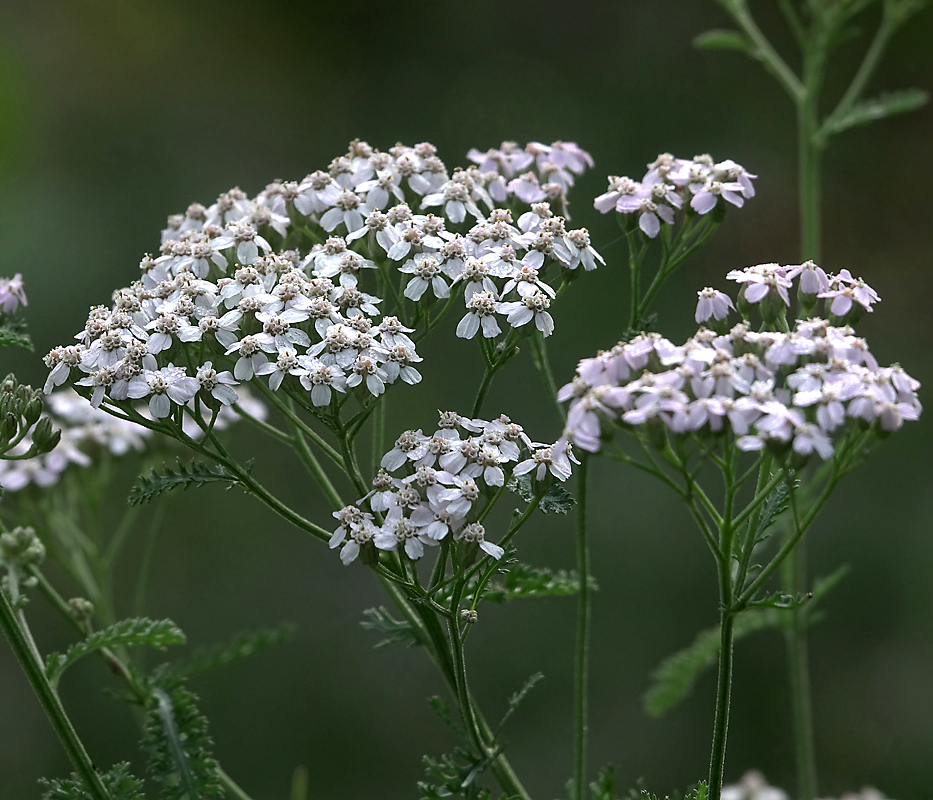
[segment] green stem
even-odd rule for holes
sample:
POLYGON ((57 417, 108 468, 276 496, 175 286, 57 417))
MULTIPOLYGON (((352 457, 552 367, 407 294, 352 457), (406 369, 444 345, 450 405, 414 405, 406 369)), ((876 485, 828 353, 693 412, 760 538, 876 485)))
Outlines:
POLYGON ((725 597, 721 594, 722 607, 721 611, 719 661, 716 707, 709 779, 710 794, 711 800, 720 800, 722 789, 731 694, 733 666, 734 615, 728 608, 727 598, 731 591, 729 576, 722 572, 721 583, 725 588, 725 597))
MULTIPOLYGON (((812 699, 810 683, 807 632, 807 607, 805 603, 791 613, 784 631, 791 698, 797 777, 797 792, 800 800, 815 800, 817 789, 817 784, 812 699)), ((805 549, 801 543, 784 562, 783 577, 783 591, 796 596, 805 588, 805 549)))
POLYGON ((586 790, 588 719, 588 688, 589 632, 591 605, 589 582, 590 563, 589 546, 587 531, 586 499, 588 459, 584 453, 578 471, 577 525, 576 529, 577 567, 580 584, 577 607, 577 621, 574 676, 574 783, 576 800, 584 800, 586 790))
POLYGON ((15 614, 4 592, 0 590, 0 626, 49 719, 79 777, 95 800, 110 800, 110 796, 103 784, 90 758, 45 674, 43 665, 37 661, 31 649, 27 638, 17 621, 15 614))

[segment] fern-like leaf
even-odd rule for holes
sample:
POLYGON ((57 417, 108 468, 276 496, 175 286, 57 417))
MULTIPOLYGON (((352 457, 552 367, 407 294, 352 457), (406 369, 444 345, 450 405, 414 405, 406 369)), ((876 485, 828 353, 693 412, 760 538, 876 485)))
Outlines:
POLYGON ((82 657, 100 649, 145 644, 162 650, 169 645, 185 643, 185 634, 169 619, 155 621, 145 618, 130 618, 122 621, 89 635, 86 639, 71 646, 64 654, 54 653, 48 657, 46 665, 46 674, 52 686, 57 686, 64 672, 82 657))
POLYGON ((29 335, 26 324, 22 319, 4 314, 0 311, 0 347, 12 346, 22 348, 32 352, 33 350, 33 344, 29 335))
POLYGON ((508 699, 508 708, 500 722, 497 731, 497 735, 508 721, 528 694, 544 677, 544 673, 538 672, 528 678, 521 688, 508 699))
POLYGON ((162 674, 179 678, 188 678, 226 667, 237 662, 242 661, 273 647, 288 641, 294 633, 294 626, 286 623, 275 628, 265 629, 252 632, 242 632, 237 634, 228 642, 221 642, 209 647, 198 649, 190 657, 162 666, 162 674))
POLYGON ((366 609, 363 613, 364 619, 359 623, 364 629, 374 631, 384 637, 377 642, 373 647, 378 648, 399 642, 410 644, 417 644, 418 640, 414 630, 408 622, 396 619, 383 607, 366 609))
POLYGON ((848 112, 839 117, 831 117, 826 121, 824 128, 828 134, 837 134, 854 127, 860 126, 892 116, 911 112, 924 106, 929 101, 929 93, 919 89, 908 89, 884 94, 878 97, 860 101, 852 105, 848 112))
MULTIPOLYGON (((538 510, 545 514, 567 514, 576 502, 571 494, 559 483, 553 483, 539 503, 538 510)), ((509 483, 507 488, 518 495, 526 502, 531 502, 535 496, 533 485, 530 475, 514 476, 509 483)))
MULTIPOLYGON (((720 630, 718 626, 700 632, 690 646, 664 659, 651 676, 651 684, 644 698, 645 710, 653 716, 660 717, 688 695, 698 675, 716 662, 720 641, 720 630)), ((762 629, 776 627, 779 623, 778 611, 774 609, 756 609, 744 612, 735 618, 734 635, 736 640, 762 629)))
POLYGON ((218 800, 225 795, 218 776, 218 766, 211 752, 213 744, 208 733, 207 721, 196 706, 197 697, 186 689, 181 680, 168 680, 161 686, 154 686, 148 706, 142 748, 148 757, 148 770, 155 782, 160 785, 160 800, 218 800))
POLYGON ((187 465, 179 460, 176 468, 163 464, 162 471, 154 470, 147 476, 140 475, 130 492, 128 500, 131 505, 139 505, 148 502, 163 493, 180 487, 184 490, 193 487, 200 487, 208 483, 225 483, 231 486, 239 482, 237 477, 223 466, 197 462, 187 465))
MULTIPOLYGON (((501 581, 489 585, 485 590, 484 599, 499 603, 522 598, 560 597, 578 594, 580 587, 580 580, 575 571, 555 571, 517 563, 511 565, 501 581)), ((589 584, 591 589, 598 588, 592 576, 589 584)))
MULTIPOLYGON (((129 773, 129 764, 124 761, 115 765, 107 772, 101 775, 101 779, 110 796, 111 800, 144 800, 143 784, 129 773)), ((52 780, 44 779, 40 781, 43 791, 42 800, 94 800, 93 796, 84 783, 78 776, 73 774, 70 779, 60 780, 52 780)))

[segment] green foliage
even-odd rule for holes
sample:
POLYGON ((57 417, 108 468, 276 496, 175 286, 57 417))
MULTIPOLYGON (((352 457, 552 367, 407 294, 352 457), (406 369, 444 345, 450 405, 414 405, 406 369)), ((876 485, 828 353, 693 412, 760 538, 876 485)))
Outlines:
MULTIPOLYGON (((580 587, 580 580, 575 571, 553 571, 547 568, 540 568, 514 562, 508 566, 508 571, 503 570, 504 577, 502 582, 488 584, 484 594, 484 599, 499 603, 521 598, 562 597, 578 594, 580 587)), ((597 589, 594 579, 590 577, 590 589, 597 589)))
POLYGON ((508 709, 501 720, 497 730, 497 734, 505 725, 528 694, 544 677, 544 673, 538 672, 529 677, 518 691, 511 696, 508 701, 508 709))
MULTIPOLYGON (((575 503, 573 496, 559 483, 553 483, 539 503, 538 510, 545 514, 568 514, 575 503)), ((536 497, 532 480, 528 474, 511 478, 507 488, 517 494, 526 502, 530 503, 536 497)))
POLYGON ((146 644, 161 649, 173 644, 184 644, 186 635, 169 619, 155 621, 145 618, 130 618, 122 621, 89 635, 86 639, 71 646, 64 654, 54 653, 48 657, 46 665, 46 674, 51 684, 56 687, 66 669, 82 657, 103 648, 146 644))
POLYGON ((164 492, 178 488, 187 489, 193 487, 200 487, 208 483, 217 482, 233 485, 239 482, 237 477, 221 465, 211 465, 201 462, 194 462, 188 466, 179 460, 176 468, 163 464, 162 471, 152 470, 149 476, 140 475, 136 484, 132 487, 128 500, 131 505, 139 505, 150 501, 164 492))
POLYGON ((408 622, 394 619, 385 607, 381 606, 367 609, 363 613, 364 619, 359 623, 364 629, 374 631, 384 637, 373 646, 379 648, 398 642, 402 642, 409 645, 419 643, 413 627, 408 622))
MULTIPOLYGON (((616 782, 615 769, 614 765, 609 765, 600 770, 595 781, 590 784, 590 788, 592 800, 616 800, 615 789, 616 782)), ((572 788, 572 781, 570 785, 572 788)))
POLYGON ((448 704, 440 696, 433 696, 429 698, 428 702, 432 709, 450 730, 460 739, 464 741, 469 741, 469 738, 465 730, 458 720, 455 719, 448 704))
POLYGON ((264 629, 252 632, 242 632, 237 634, 229 641, 198 649, 190 657, 162 666, 162 675, 180 678, 188 678, 226 667, 237 662, 242 661, 291 639, 295 629, 292 624, 283 624, 275 628, 264 629))
POLYGON ((767 539, 770 534, 765 534, 768 530, 789 506, 789 492, 786 480, 778 484, 765 499, 762 505, 755 534, 754 545, 767 539))
POLYGON ((715 29, 697 35, 692 42, 695 48, 705 50, 736 50, 748 53, 752 51, 752 46, 745 35, 737 31, 715 29))
POLYGON ((26 324, 23 320, 6 314, 0 313, 0 347, 13 346, 22 348, 32 352, 34 348, 28 332, 26 324))
POLYGON ((851 128, 865 125, 892 116, 911 112, 924 106, 929 101, 929 93, 919 89, 907 89, 884 94, 878 97, 867 99, 854 103, 847 112, 838 117, 830 117, 823 126, 826 134, 835 135, 851 128))
MULTIPOLYGON (((101 779, 112 800, 144 800, 143 784, 129 773, 129 763, 123 762, 115 765, 107 772, 101 775, 101 779)), ((44 788, 42 800, 93 800, 93 796, 85 786, 84 782, 75 774, 70 779, 62 780, 41 780, 40 785, 44 788)))
POLYGON ((418 785, 420 800, 442 800, 443 798, 460 797, 470 800, 489 800, 491 796, 489 790, 479 786, 478 779, 498 755, 498 751, 486 757, 477 757, 467 749, 457 747, 453 754, 446 754, 437 759, 425 756, 423 760, 426 768, 427 781, 420 781, 418 785))
POLYGON ((208 722, 196 706, 197 697, 186 689, 181 680, 168 680, 161 686, 154 686, 147 706, 144 735, 141 746, 148 758, 148 771, 160 788, 160 800, 212 800, 225 796, 218 775, 218 765, 211 753, 213 743, 208 734, 208 722))
MULTIPOLYGON (((652 716, 659 717, 663 715, 689 694, 698 675, 715 663, 719 648, 720 630, 717 626, 700 632, 690 646, 664 659, 652 674, 649 688, 644 697, 645 710, 652 716)), ((746 611, 735 618, 735 641, 756 631, 777 626, 779 621, 777 611, 773 609, 757 609, 746 611)))
MULTIPOLYGON (((665 795, 663 800, 708 800, 709 796, 709 790, 706 781, 701 781, 684 794, 678 791, 670 795, 665 795)), ((639 788, 630 790, 626 800, 662 800, 659 795, 655 795, 645 788, 639 785, 639 788)))

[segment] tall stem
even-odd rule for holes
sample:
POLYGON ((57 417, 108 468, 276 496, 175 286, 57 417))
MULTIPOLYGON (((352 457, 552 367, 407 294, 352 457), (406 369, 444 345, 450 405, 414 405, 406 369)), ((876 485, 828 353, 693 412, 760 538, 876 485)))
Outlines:
POLYGON ((590 560, 587 530, 586 501, 588 458, 583 454, 578 472, 577 529, 577 566, 580 585, 578 599, 574 678, 574 783, 576 800, 584 800, 586 787, 587 744, 588 730, 588 686, 589 630, 591 607, 589 584, 589 568, 590 560))
MULTIPOLYGON (((801 260, 811 259, 818 262, 821 257, 821 145, 818 135, 820 122, 818 104, 825 53, 824 33, 815 21, 805 41, 803 66, 804 92, 797 105, 801 252, 801 260)), ((814 800, 817 790, 817 774, 805 610, 805 606, 791 612, 791 620, 785 631, 787 666, 789 672, 798 796, 803 800, 814 800)), ((801 541, 786 560, 784 571, 784 592, 795 595, 805 583, 804 567, 806 560, 805 543, 801 541)))
MULTIPOLYGON (((734 615, 724 602, 721 611, 721 629, 719 655, 718 685, 710 770, 709 783, 711 800, 720 800, 723 781, 727 733, 730 706, 733 665, 734 615)), ((729 579, 726 575, 723 579, 728 586, 729 579)))
POLYGON ((76 771, 95 800, 110 800, 110 796, 103 784, 91 760, 68 717, 58 697, 46 677, 42 664, 36 659, 26 635, 20 626, 4 592, 0 590, 0 626, 50 721, 76 771))
MULTIPOLYGON (((809 668, 807 632, 807 606, 803 605, 791 614, 785 629, 788 673, 791 693, 798 794, 801 800, 813 800, 817 791, 817 779, 815 757, 813 715, 809 668)), ((785 592, 799 593, 806 585, 805 559, 807 554, 802 542, 784 562, 783 579, 785 592)))

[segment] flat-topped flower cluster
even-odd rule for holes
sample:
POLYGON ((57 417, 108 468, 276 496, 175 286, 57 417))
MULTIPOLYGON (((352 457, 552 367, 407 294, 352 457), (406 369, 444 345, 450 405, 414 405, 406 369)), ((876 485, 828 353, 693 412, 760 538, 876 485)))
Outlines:
POLYGON ((371 492, 356 503, 333 513, 339 524, 330 542, 331 549, 341 546, 340 558, 347 565, 364 552, 374 556, 376 550, 403 551, 410 560, 421 559, 425 546, 437 546, 450 534, 454 540, 472 544, 497 560, 503 555, 502 547, 486 540, 483 522, 497 491, 514 475, 530 474, 533 482, 569 479, 575 458, 565 438, 549 446, 532 442, 521 426, 504 416, 491 421, 466 418, 454 412, 441 412, 437 430, 430 437, 419 430, 403 431, 392 449, 384 455, 371 492))
MULTIPOLYGON (((118 457, 145 450, 151 431, 147 428, 94 407, 74 391, 66 388, 52 392, 45 400, 45 414, 51 421, 54 428, 61 431, 61 441, 49 452, 31 457, 12 460, 0 460, 0 486, 4 491, 16 492, 30 485, 46 487, 56 484, 69 466, 90 467, 101 450, 118 457)), ((257 419, 265 419, 267 411, 262 403, 246 393, 239 401, 244 412, 257 419)), ((223 430, 239 420, 240 416, 228 407, 223 407, 215 421, 214 430, 223 430)), ((28 453, 32 445, 32 436, 28 433, 10 452, 11 457, 28 453)), ((184 432, 192 438, 200 438, 204 433, 191 419, 185 419, 184 432)), ((142 408, 139 413, 147 417, 147 409, 142 408)))
MULTIPOLYGON (((196 399, 211 407, 235 403, 238 383, 264 376, 271 390, 305 391, 313 406, 325 409, 348 392, 377 397, 396 381, 420 382, 415 342, 437 324, 461 292, 467 309, 456 331, 461 338, 500 336, 499 318, 516 330, 532 322, 546 336, 554 329, 548 309, 568 271, 594 269, 600 261, 585 229, 569 230, 542 196, 514 189, 489 189, 504 176, 495 169, 466 168, 449 172, 432 145, 397 146, 384 153, 356 140, 345 155, 299 182, 274 182, 253 198, 234 188, 208 206, 193 203, 184 214, 169 217, 158 256, 141 259, 139 280, 114 293, 111 307, 93 307, 76 344, 54 348, 44 359, 50 370, 45 392, 70 381, 87 388, 93 404, 146 399, 152 416, 161 420, 196 399), (518 207, 533 202, 515 221, 510 208, 495 208, 494 195, 518 207), (414 213, 415 204, 430 213, 414 213)), ((578 146, 561 143, 530 145, 523 151, 556 186, 567 187, 591 160, 578 146)))
MULTIPOLYGON (((585 450, 596 453, 614 427, 660 426, 672 435, 689 437, 729 432, 743 451, 770 448, 779 453, 791 450, 801 460, 815 453, 824 460, 832 459, 836 443, 854 428, 875 428, 880 434, 897 430, 905 420, 917 420, 922 409, 916 394, 920 384, 897 365, 882 368, 851 326, 814 318, 796 320, 792 330, 753 330, 747 319, 722 333, 704 327, 680 347, 657 333, 645 333, 579 363, 575 380, 560 390, 561 401, 571 400, 565 436, 585 450)), ((783 322, 794 279, 800 279, 801 306, 810 308, 818 296, 839 313, 840 321, 879 300, 874 291, 845 272, 832 278, 822 274, 823 283, 804 284, 804 276, 822 273, 813 263, 797 266, 761 265, 728 274, 730 278, 746 285, 740 297, 740 309, 773 299, 772 312, 763 315, 783 322), (854 303, 839 308, 839 298, 852 287, 854 303)), ((700 292, 697 318, 722 322, 732 306, 730 298, 710 288, 700 292)))
POLYGON ((747 198, 754 197, 755 191, 752 179, 757 177, 732 160, 717 162, 709 155, 700 155, 688 160, 665 153, 648 165, 648 170, 640 181, 622 176, 609 176, 608 190, 594 200, 594 207, 603 214, 613 210, 621 214, 636 214, 639 228, 648 237, 655 238, 661 230, 662 222, 673 226, 678 211, 691 212, 703 217, 725 203, 741 208, 747 198))

